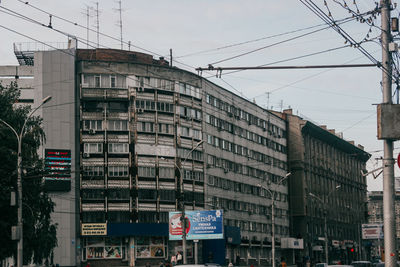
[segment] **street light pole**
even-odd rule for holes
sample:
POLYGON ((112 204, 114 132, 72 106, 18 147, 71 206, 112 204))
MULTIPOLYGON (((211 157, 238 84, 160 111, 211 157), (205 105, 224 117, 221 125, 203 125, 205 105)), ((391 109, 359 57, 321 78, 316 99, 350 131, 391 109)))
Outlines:
POLYGON ((271 191, 271 189, 265 187, 260 184, 258 184, 258 186, 264 189, 270 194, 271 198, 271 234, 272 240, 271 245, 272 267, 275 267, 276 263, 275 265, 275 198, 276 188, 286 179, 291 175, 291 173, 287 173, 284 177, 282 177, 278 183, 277 183, 274 191, 271 191))
POLYGON ((180 183, 181 203, 181 218, 182 236, 183 264, 187 264, 186 245, 186 227, 185 210, 184 195, 184 191, 183 184, 184 186, 183 179, 183 173, 182 168, 184 164, 192 152, 204 142, 204 140, 202 140, 196 144, 186 155, 180 167, 175 163, 175 164, 179 171, 180 175, 180 183))
MULTIPOLYGON (((328 238, 327 219, 327 201, 323 201, 321 198, 316 195, 312 193, 309 193, 309 195, 313 197, 322 203, 324 210, 324 237, 325 255, 325 261, 328 265, 329 264, 328 247, 328 238)), ((334 189, 329 192, 325 199, 325 200, 329 198, 330 195, 341 187, 340 185, 337 185, 334 189)))
POLYGON ((23 231, 22 208, 22 151, 22 140, 24 133, 25 127, 27 122, 34 113, 36 111, 44 104, 48 102, 51 98, 51 96, 47 96, 47 97, 43 99, 41 104, 29 113, 29 114, 25 120, 23 125, 19 134, 17 132, 10 124, 1 119, 0 120, 3 124, 10 128, 17 138, 18 146, 17 172, 17 180, 18 200, 17 221, 17 225, 19 238, 17 248, 17 267, 23 267, 23 231))

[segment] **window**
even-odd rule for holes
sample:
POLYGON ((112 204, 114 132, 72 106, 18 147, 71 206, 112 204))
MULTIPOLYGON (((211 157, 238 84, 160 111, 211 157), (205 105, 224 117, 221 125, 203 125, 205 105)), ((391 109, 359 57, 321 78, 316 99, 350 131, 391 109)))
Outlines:
POLYGON ((104 167, 102 166, 84 166, 83 169, 83 175, 86 176, 104 176, 104 167))
POLYGON ((108 120, 107 123, 107 129, 110 131, 127 131, 128 129, 128 121, 120 120, 108 120))
POLYGON ((129 144, 127 143, 109 143, 108 146, 108 152, 111 153, 129 153, 129 144))
POLYGON ((83 126, 84 130, 102 130, 102 121, 100 120, 84 120, 83 122, 83 126))
POLYGON ((147 189, 139 189, 138 192, 138 196, 139 200, 155 200, 157 196, 156 191, 157 190, 147 189))
POLYGON ((108 106, 109 111, 114 112, 128 112, 128 103, 126 102, 110 102, 109 101, 108 106))
POLYGON ((85 143, 84 146, 84 153, 88 153, 90 154, 94 153, 94 154, 98 153, 102 153, 103 152, 103 148, 102 143, 85 143))
POLYGON ((169 134, 173 134, 173 129, 172 125, 168 124, 159 123, 158 126, 158 132, 161 133, 169 134))
POLYGON ((98 75, 94 77, 95 79, 95 87, 101 87, 101 77, 102 76, 98 75))
POLYGON ((108 176, 113 177, 124 177, 128 176, 128 166, 109 166, 108 169, 108 176))
POLYGON ((116 77, 114 76, 110 76, 110 86, 111 88, 115 88, 116 86, 116 77))
POLYGON ((152 167, 139 166, 138 169, 138 175, 142 177, 155 177, 155 169, 156 168, 152 167))
POLYGON ((138 122, 137 126, 138 130, 137 128, 138 131, 147 132, 154 132, 154 123, 152 122, 138 122))
POLYGON ((164 167, 159 167, 159 177, 162 178, 174 178, 174 168, 164 167))

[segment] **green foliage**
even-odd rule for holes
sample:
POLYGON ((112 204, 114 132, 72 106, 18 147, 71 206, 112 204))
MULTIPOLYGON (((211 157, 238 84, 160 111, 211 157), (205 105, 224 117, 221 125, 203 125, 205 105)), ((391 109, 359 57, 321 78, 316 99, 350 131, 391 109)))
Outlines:
MULTIPOLYGON (((48 196, 44 189, 42 181, 42 163, 38 157, 37 151, 44 140, 44 132, 41 127, 41 117, 32 116, 26 123, 25 129, 22 141, 22 167, 24 171, 22 176, 23 194, 23 200, 24 264, 27 264, 33 257, 33 261, 40 264, 44 259, 49 258, 54 247, 57 246, 56 231, 56 225, 51 222, 50 214, 54 209, 54 204, 48 196)), ((11 226, 17 224, 17 206, 10 207, 10 191, 17 192, 17 153, 18 145, 17 138, 11 129, 0 122, 0 214, 7 215, 0 217, 0 254, 0 260, 12 256, 16 256, 16 248, 17 242, 11 240, 11 226)), ((20 91, 17 84, 13 83, 8 86, 4 86, 0 84, 0 118, 9 124, 19 134, 23 125, 31 110, 30 106, 22 106, 14 105, 17 101, 20 95, 20 91)))

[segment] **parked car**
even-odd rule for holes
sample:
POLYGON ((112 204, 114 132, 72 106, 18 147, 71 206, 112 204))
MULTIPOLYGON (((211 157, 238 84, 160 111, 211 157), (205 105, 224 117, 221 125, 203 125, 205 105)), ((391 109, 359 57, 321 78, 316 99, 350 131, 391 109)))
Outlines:
POLYGON ((328 267, 328 264, 326 263, 317 263, 316 262, 315 267, 328 267))
POLYGON ((373 267, 373 264, 369 261, 354 261, 350 264, 353 265, 355 267, 373 267))

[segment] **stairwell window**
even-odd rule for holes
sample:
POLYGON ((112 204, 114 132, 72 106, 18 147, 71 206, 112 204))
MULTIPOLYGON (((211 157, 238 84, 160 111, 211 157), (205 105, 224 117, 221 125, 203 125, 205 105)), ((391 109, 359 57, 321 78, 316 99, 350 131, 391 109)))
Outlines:
POLYGON ((101 86, 101 76, 99 75, 97 75, 94 77, 95 81, 95 87, 96 87, 100 88, 101 86))
POLYGON ((116 76, 110 76, 110 86, 111 88, 115 88, 116 86, 116 76))

